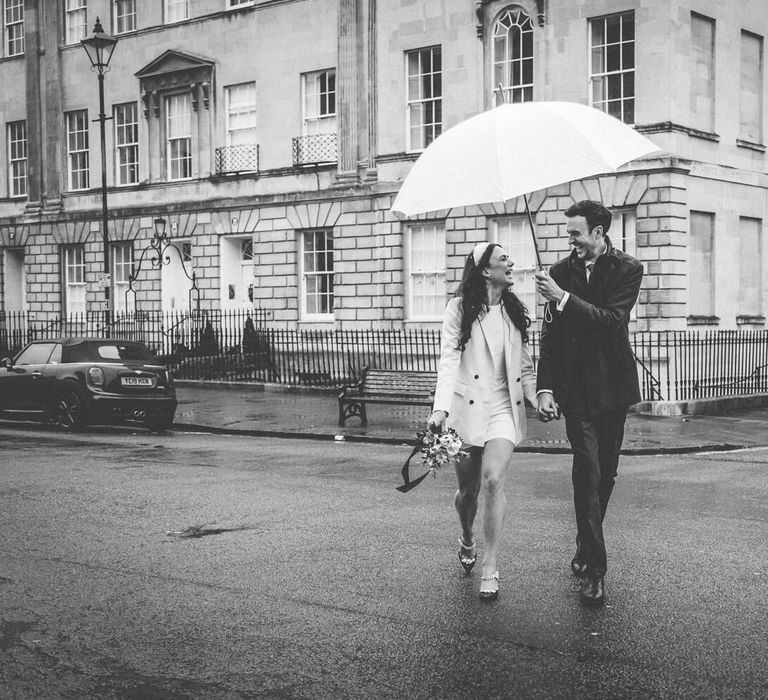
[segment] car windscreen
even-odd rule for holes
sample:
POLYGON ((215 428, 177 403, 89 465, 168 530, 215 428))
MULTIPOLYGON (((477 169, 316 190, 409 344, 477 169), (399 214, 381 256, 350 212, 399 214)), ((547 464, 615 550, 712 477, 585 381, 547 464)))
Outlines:
POLYGON ((147 348, 142 345, 134 343, 122 343, 118 341, 110 342, 85 342, 63 347, 62 352, 62 362, 66 363, 83 362, 92 362, 119 363, 127 361, 136 361, 151 364, 157 364, 158 360, 147 348))
POLYGON ((15 365, 39 365, 47 363, 52 352, 56 347, 57 343, 33 343, 26 348, 15 357, 15 365))

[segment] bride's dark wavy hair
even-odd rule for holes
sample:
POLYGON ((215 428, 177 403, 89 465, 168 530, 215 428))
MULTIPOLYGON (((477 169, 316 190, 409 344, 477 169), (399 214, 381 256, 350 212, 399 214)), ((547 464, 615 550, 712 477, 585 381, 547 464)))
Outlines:
MULTIPOLYGON (((487 310, 486 296, 487 288, 485 277, 481 274, 483 268, 487 267, 491 256, 495 247, 500 247, 498 243, 490 243, 487 247, 480 259, 479 263, 475 265, 474 256, 470 253, 465 263, 461 282, 456 294, 461 300, 462 316, 460 330, 461 334, 458 345, 458 350, 463 351, 470 338, 472 326, 482 311, 487 310)), ((501 300, 508 317, 520 332, 524 343, 528 340, 528 328, 531 322, 529 317, 527 308, 511 290, 508 288, 503 290, 501 300)))

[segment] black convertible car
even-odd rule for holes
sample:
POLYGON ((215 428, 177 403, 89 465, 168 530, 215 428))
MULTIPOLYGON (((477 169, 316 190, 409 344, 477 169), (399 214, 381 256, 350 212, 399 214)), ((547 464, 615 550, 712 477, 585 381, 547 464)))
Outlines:
POLYGON ((172 423, 177 405, 176 393, 170 373, 142 343, 117 339, 99 338, 60 338, 30 342, 13 359, 7 358, 0 361, 0 414, 3 418, 47 420, 67 429, 80 429, 90 424, 138 423, 153 431, 163 430, 172 423))

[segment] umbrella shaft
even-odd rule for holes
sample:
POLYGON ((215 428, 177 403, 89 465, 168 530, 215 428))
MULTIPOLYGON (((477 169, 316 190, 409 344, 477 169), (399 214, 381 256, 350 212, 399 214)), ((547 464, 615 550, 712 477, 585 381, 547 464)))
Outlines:
POLYGON ((533 242, 537 265, 539 270, 543 269, 538 245, 536 235, 534 224, 529 205, 527 195, 523 195, 527 215, 528 219, 533 242))

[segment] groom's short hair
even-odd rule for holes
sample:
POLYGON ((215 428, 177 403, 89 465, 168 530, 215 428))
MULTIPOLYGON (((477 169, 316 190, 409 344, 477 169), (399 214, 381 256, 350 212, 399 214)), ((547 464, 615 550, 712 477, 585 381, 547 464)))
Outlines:
POLYGON ((583 216, 586 220, 590 233, 597 225, 602 226, 604 236, 608 232, 612 219, 612 215, 610 211, 599 202, 592 200, 581 200, 570 206, 564 213, 565 217, 583 216))

